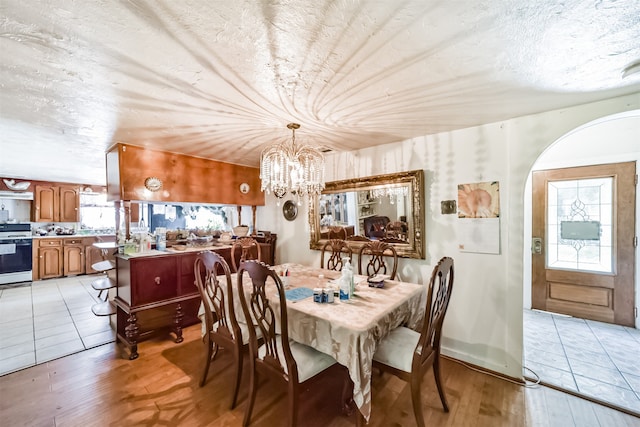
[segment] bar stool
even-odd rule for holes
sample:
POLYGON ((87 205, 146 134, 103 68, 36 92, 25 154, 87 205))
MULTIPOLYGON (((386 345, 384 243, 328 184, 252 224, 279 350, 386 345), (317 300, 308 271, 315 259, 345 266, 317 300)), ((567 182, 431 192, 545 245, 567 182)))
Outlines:
POLYGON ((94 315, 99 316, 109 316, 116 313, 116 307, 108 300, 109 292, 108 294, 109 289, 115 288, 117 285, 115 280, 107 273, 115 269, 115 264, 111 261, 105 260, 93 264, 91 268, 105 274, 91 283, 92 288, 99 291, 98 298, 102 299, 103 292, 105 293, 103 301, 92 305, 91 309, 94 315))

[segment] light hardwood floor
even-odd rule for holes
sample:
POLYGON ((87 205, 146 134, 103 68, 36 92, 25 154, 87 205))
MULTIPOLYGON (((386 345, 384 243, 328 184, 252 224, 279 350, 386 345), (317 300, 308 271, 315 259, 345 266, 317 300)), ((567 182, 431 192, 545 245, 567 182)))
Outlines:
MULTIPOLYGON (((233 410, 229 409, 232 383, 231 360, 223 351, 212 364, 207 384, 202 389, 198 386, 204 349, 199 337, 199 325, 184 329, 184 343, 176 344, 166 337, 140 343, 140 359, 129 361, 123 357, 123 351, 117 344, 108 344, 0 377, 0 416, 3 425, 54 426, 241 426, 247 400, 248 376, 243 376, 238 406, 233 410)), ((449 360, 443 360, 443 378, 451 412, 443 413, 431 372, 425 376, 423 399, 426 425, 434 426, 581 426, 639 426, 640 419, 555 390, 543 387, 527 388, 472 370, 449 360)), ((409 389, 406 383, 392 376, 373 374, 373 410, 369 426, 415 426, 409 389)), ((302 396, 300 412, 300 426, 353 426, 356 418, 343 416, 339 410, 339 382, 331 379, 320 386, 323 390, 311 390, 302 396)), ((252 420, 252 426, 278 426, 284 424, 286 403, 284 391, 265 381, 260 386, 252 420)))

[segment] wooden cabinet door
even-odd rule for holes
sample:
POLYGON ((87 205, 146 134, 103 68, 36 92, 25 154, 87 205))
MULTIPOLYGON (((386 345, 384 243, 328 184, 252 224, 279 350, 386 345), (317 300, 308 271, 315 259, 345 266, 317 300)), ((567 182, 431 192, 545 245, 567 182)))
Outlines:
POLYGON ((137 306, 152 303, 175 297, 178 295, 178 256, 162 256, 154 258, 144 258, 133 259, 131 263, 132 280, 131 287, 132 291, 131 306, 137 306))
POLYGON ((38 254, 39 260, 39 273, 40 279, 54 278, 62 276, 62 262, 63 256, 62 251, 62 247, 58 245, 59 246, 40 247, 38 254))
POLYGON ((274 265, 274 254, 272 253, 272 249, 271 244, 261 243, 259 243, 260 247, 261 257, 260 261, 261 261, 270 265, 274 265))
POLYGON ((35 186, 33 215, 33 222, 51 222, 58 221, 59 199, 59 190, 57 187, 44 185, 35 186))
POLYGON ((59 186, 59 222, 79 222, 79 188, 71 186, 59 186))
POLYGON ((103 261, 103 257, 102 250, 96 247, 92 246, 94 241, 89 239, 84 239, 85 255, 85 270, 87 274, 92 274, 98 272, 92 268, 92 265, 98 262, 103 261))
POLYGON ((180 287, 178 291, 179 295, 187 295, 192 294, 198 292, 195 282, 194 264, 198 254, 197 252, 189 253, 188 254, 180 255, 180 287))
POLYGON ((63 246, 64 247, 63 254, 64 254, 63 261, 63 275, 66 276, 84 274, 85 270, 84 260, 85 256, 84 252, 83 239, 70 238, 72 239, 65 239, 63 246))
POLYGON ((84 252, 82 246, 65 246, 64 249, 64 256, 63 275, 67 276, 83 274, 85 272, 84 263, 84 252))

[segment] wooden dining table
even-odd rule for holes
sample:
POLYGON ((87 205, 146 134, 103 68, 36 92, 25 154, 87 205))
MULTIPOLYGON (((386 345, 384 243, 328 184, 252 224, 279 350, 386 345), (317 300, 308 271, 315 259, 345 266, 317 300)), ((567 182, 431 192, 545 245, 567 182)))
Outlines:
MULTIPOLYGON (((332 356, 341 364, 347 367, 353 384, 353 401, 364 419, 368 422, 371 412, 371 385, 373 356, 379 342, 393 329, 402 325, 412 328, 419 327, 423 318, 426 304, 426 287, 418 284, 386 280, 383 288, 369 287, 365 276, 355 275, 356 291, 352 300, 342 302, 337 296, 332 303, 322 303, 314 302, 313 296, 295 300, 296 294, 300 294, 299 288, 336 287, 340 272, 290 263, 273 266, 275 271, 287 271, 287 309, 289 338, 332 356)), ((234 308, 239 321, 245 322, 239 298, 234 297, 234 308)), ((277 300, 273 298, 274 310, 278 313, 277 300)), ((235 291, 236 287, 236 276, 232 275, 235 291)))

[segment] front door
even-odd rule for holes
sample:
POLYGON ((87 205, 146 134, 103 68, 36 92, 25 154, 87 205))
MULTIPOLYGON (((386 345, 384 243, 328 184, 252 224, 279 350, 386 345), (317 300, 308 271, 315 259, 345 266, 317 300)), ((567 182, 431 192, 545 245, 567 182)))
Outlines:
POLYGON ((621 163, 539 171, 533 172, 532 231, 532 308, 633 327, 635 323, 634 302, 635 252, 636 240, 635 225, 636 162, 621 163))

